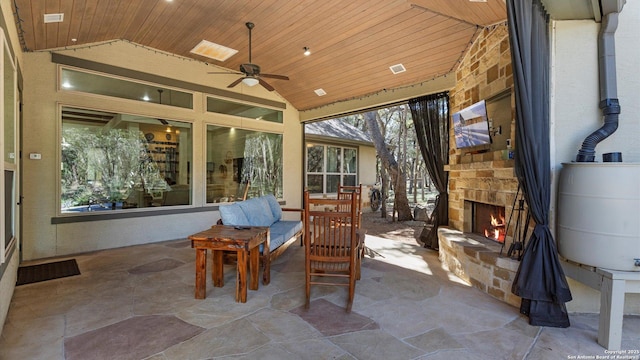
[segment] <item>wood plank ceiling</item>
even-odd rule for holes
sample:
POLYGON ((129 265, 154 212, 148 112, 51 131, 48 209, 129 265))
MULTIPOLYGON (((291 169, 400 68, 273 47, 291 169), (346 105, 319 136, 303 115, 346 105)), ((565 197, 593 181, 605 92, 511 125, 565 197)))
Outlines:
POLYGON ((337 102, 359 98, 382 91, 418 84, 453 71, 476 34, 484 28, 506 20, 505 0, 488 0, 484 2, 461 0, 239 0, 214 1, 209 0, 14 0, 15 14, 24 51, 39 51, 120 39, 238 71, 240 64, 248 62, 248 32, 245 22, 256 23, 252 35, 252 62, 259 65, 264 73, 287 75, 291 80, 265 79, 298 110, 306 110, 337 102), (190 50, 203 39, 238 50, 237 54, 222 62, 192 54, 190 50), (64 13, 64 22, 44 24, 44 14, 64 13), (407 71, 394 75, 388 67, 402 63, 407 71), (319 97, 313 90, 322 88, 327 94, 319 97), (303 56, 303 47, 310 47, 311 56, 303 56))

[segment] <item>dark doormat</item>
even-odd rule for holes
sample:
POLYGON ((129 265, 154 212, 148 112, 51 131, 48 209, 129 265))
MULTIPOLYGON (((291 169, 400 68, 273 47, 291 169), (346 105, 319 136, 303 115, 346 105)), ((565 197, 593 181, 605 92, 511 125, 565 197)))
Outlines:
POLYGON ((16 286, 39 282, 76 275, 80 275, 80 272, 77 263, 75 259, 66 260, 42 264, 19 267, 16 286))

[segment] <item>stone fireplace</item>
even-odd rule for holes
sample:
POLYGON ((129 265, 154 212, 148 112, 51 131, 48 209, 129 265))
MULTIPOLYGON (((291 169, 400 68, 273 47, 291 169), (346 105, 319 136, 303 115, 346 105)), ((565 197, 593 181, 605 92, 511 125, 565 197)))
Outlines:
POLYGON ((439 229, 440 259, 444 266, 472 285, 503 301, 515 306, 520 306, 520 299, 511 293, 511 286, 520 262, 505 256, 513 240, 513 225, 507 226, 512 213, 518 185, 514 172, 513 147, 519 146, 515 141, 515 101, 512 95, 513 78, 507 25, 501 24, 482 30, 462 59, 456 71, 456 85, 450 92, 450 114, 454 113, 482 100, 486 101, 492 144, 457 150, 451 130, 449 164, 445 168, 449 175, 449 226, 439 229), (474 219, 483 211, 478 206, 495 210, 496 225, 486 224, 485 220, 474 219), (484 235, 486 229, 488 234, 498 232, 497 242, 484 235))
POLYGON ((507 256, 507 252, 513 240, 514 219, 509 225, 509 219, 514 209, 514 202, 518 188, 518 183, 514 173, 514 161, 509 158, 509 153, 504 151, 497 151, 477 154, 450 155, 450 163, 446 168, 449 173, 449 227, 439 230, 440 250, 440 259, 444 266, 472 285, 503 301, 515 306, 520 306, 520 299, 511 293, 511 285, 520 262, 507 256), (499 233, 497 240, 485 235, 485 230, 499 233), (495 225, 491 225, 491 214, 496 219, 495 225))

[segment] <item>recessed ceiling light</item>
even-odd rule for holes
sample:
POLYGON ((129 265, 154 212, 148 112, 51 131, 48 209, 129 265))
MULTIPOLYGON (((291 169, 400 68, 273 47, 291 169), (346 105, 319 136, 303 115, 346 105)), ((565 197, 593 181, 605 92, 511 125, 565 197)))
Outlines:
POLYGON ((393 74, 396 74, 401 73, 406 71, 406 68, 402 65, 404 64, 397 64, 389 67, 393 74))
POLYGON ((224 61, 236 54, 239 50, 232 49, 206 40, 202 40, 199 44, 194 47, 190 52, 196 54, 220 61, 224 61))
POLYGON ((320 88, 313 91, 319 96, 323 96, 327 94, 322 88, 320 88))
POLYGON ((57 13, 53 14, 44 14, 44 23, 49 23, 62 22, 64 17, 64 14, 62 13, 57 13))
POLYGON ((304 52, 303 54, 306 56, 309 56, 311 53, 310 49, 307 47, 305 47, 303 48, 304 52))

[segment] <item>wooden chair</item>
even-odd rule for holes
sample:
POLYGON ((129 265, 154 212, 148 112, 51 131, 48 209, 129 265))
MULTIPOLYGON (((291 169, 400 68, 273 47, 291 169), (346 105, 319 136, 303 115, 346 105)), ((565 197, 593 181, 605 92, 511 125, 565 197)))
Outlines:
POLYGON ((338 192, 338 199, 345 199, 353 195, 357 196, 356 197, 356 211, 357 215, 356 224, 356 228, 359 229, 360 227, 362 216, 362 184, 355 186, 339 185, 338 192))
MULTIPOLYGON (((359 231, 361 229, 362 211, 362 184, 355 186, 339 185, 338 192, 338 199, 347 199, 352 196, 356 196, 356 210, 357 214, 356 223, 356 227, 359 231)), ((360 257, 359 261, 361 262, 365 255, 364 234, 361 238, 360 251, 360 257)), ((358 276, 358 280, 361 278, 358 276)))
POLYGON ((311 285, 348 286, 348 299, 346 311, 350 313, 354 297, 356 280, 360 275, 360 234, 356 228, 357 214, 356 197, 352 196, 348 199, 313 199, 309 197, 309 193, 305 190, 304 197, 304 232, 305 254, 306 300, 305 306, 309 308, 311 285))

